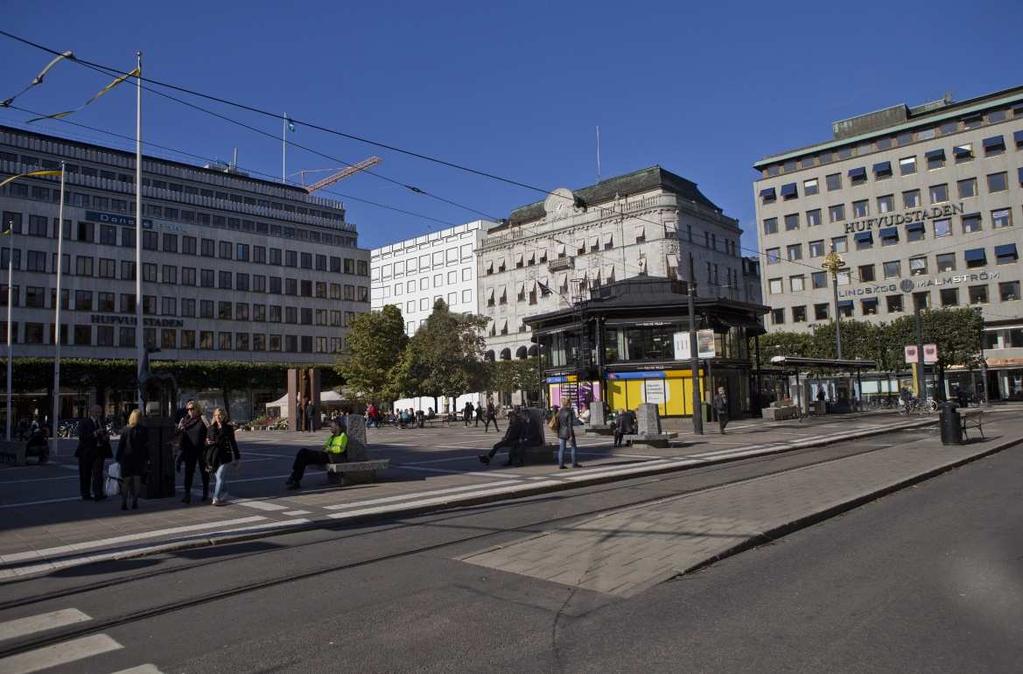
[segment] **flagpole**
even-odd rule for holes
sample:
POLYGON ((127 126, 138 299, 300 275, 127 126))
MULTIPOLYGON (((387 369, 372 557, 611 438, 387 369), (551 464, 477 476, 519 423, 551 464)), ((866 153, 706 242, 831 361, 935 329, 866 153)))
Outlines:
POLYGON ((137 379, 137 409, 144 414, 142 388, 141 384, 142 370, 145 352, 142 312, 143 306, 142 283, 142 156, 141 123, 142 101, 142 52, 137 50, 137 75, 136 79, 137 89, 136 122, 136 203, 135 222, 136 228, 135 273, 136 277, 135 292, 137 379))
POLYGON ((6 375, 6 438, 8 442, 12 441, 12 389, 13 367, 13 337, 12 318, 13 296, 13 263, 14 241, 13 220, 8 222, 9 249, 8 264, 7 315, 7 352, 6 375))
POLYGON ((282 126, 282 183, 286 184, 286 157, 287 140, 288 121, 287 114, 285 111, 282 126))
POLYGON ((60 200, 58 214, 58 243, 56 261, 56 286, 54 336, 55 349, 52 412, 52 441, 53 445, 51 456, 58 456, 59 441, 58 432, 60 416, 60 371, 61 349, 61 311, 62 299, 61 294, 63 229, 65 197, 65 162, 61 160, 61 173, 60 200))

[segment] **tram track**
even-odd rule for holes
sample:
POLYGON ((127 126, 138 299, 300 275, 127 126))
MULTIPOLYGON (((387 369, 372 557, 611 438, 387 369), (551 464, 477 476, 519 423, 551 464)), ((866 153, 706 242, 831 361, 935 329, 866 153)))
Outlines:
MULTIPOLYGON (((676 499, 868 454, 889 448, 895 443, 864 440, 852 443, 860 446, 866 441, 869 447, 854 447, 834 453, 839 444, 787 452, 784 457, 796 460, 793 465, 728 479, 716 480, 698 487, 679 490, 606 506, 582 509, 559 517, 535 517, 527 522, 497 530, 490 526, 484 531, 368 557, 364 559, 318 566, 296 573, 282 574, 136 610, 8 645, 0 651, 0 659, 124 625, 287 584, 484 540, 499 534, 533 534, 563 523, 636 507, 640 507, 668 499, 676 499)), ((181 573, 191 573, 200 568, 232 561, 301 549, 310 550, 352 538, 344 532, 368 526, 364 524, 339 525, 340 535, 277 549, 244 553, 141 573, 134 573, 76 587, 0 603, 0 611, 47 602, 59 602, 68 598, 117 586, 119 592, 131 584, 181 573)), ((605 495, 657 483, 699 477, 777 462, 777 456, 761 456, 688 470, 677 474, 646 476, 559 493, 558 498, 605 495)), ((370 531, 353 534, 357 536, 374 536, 412 527, 436 527, 445 525, 465 529, 472 525, 452 525, 452 521, 472 516, 476 512, 495 507, 494 503, 470 505, 455 505, 438 513, 415 516, 422 522, 395 522, 382 527, 378 524, 370 531)), ((523 510, 537 506, 537 501, 550 497, 541 495, 501 502, 501 507, 523 510)))

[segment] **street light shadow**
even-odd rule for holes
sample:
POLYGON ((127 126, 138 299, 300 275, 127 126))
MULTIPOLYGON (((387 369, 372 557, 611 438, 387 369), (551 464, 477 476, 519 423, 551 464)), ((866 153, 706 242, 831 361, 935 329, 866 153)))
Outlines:
POLYGON ((160 559, 146 558, 138 558, 134 559, 112 560, 93 563, 59 569, 47 575, 51 577, 60 578, 71 578, 92 576, 138 570, 152 567, 161 563, 160 559))
POLYGON ((285 546, 265 541, 250 541, 234 544, 218 545, 207 547, 189 549, 176 552, 175 556, 193 560, 200 560, 239 554, 258 552, 265 552, 279 549, 285 546))

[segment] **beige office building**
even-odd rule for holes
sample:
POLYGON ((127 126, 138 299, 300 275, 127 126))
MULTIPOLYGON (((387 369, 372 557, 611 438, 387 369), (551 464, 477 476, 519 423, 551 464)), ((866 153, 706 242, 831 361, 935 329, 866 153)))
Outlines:
POLYGON ((985 319, 985 353, 990 372, 986 387, 991 398, 1023 397, 1023 304, 1019 290, 1023 274, 1019 260, 1023 210, 1023 86, 959 102, 945 99, 914 107, 901 105, 834 123, 832 140, 767 157, 754 165, 761 175, 754 183, 759 240, 764 262, 761 273, 765 303, 772 307, 768 330, 805 330, 834 317, 833 289, 820 264, 832 249, 841 254, 849 268, 838 275, 838 311, 842 317, 887 322, 921 307, 978 307, 985 319))

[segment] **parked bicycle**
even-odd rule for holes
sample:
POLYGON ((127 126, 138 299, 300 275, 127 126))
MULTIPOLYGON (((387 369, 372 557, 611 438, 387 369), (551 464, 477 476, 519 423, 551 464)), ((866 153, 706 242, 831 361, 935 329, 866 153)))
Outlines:
POLYGON ((932 399, 922 399, 917 397, 913 397, 901 403, 902 407, 900 411, 903 415, 917 414, 929 414, 937 411, 937 402, 932 399))

